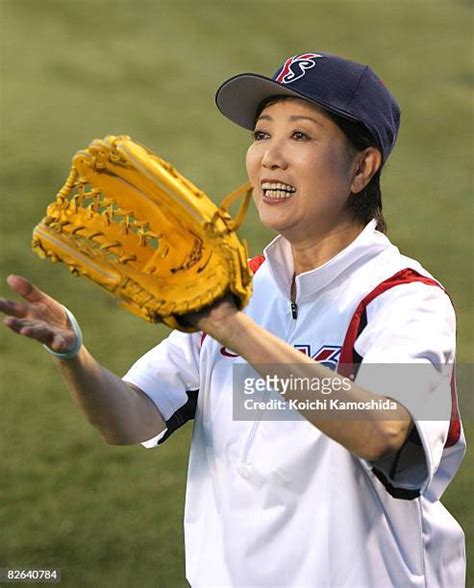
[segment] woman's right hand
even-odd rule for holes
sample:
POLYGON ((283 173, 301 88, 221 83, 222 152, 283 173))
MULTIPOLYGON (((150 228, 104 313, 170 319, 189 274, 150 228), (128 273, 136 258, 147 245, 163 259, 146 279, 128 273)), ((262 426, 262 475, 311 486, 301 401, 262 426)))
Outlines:
POLYGON ((7 283, 13 291, 21 296, 24 301, 18 302, 2 298, 0 300, 0 311, 5 314, 4 323, 10 329, 18 334, 34 339, 44 344, 56 352, 65 353, 73 349, 77 342, 77 337, 69 321, 64 308, 61 304, 40 290, 25 278, 17 275, 10 275, 7 279, 7 283))

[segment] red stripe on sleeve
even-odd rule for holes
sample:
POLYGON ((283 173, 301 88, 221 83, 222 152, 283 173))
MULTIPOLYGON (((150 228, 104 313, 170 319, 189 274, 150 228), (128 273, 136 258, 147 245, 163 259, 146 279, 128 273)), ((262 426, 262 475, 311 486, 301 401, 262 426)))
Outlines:
MULTIPOLYGON (((368 305, 378 296, 390 289, 396 286, 415 282, 419 282, 432 286, 443 287, 436 281, 422 275, 410 268, 405 268, 378 285, 359 303, 349 324, 346 334, 341 352, 338 372, 344 375, 350 375, 345 373, 352 363, 353 363, 355 341, 359 335, 361 319, 368 305)), ((459 441, 461 433, 461 423, 458 406, 454 365, 451 386, 451 396, 452 404, 450 424, 445 447, 450 447, 459 441)))

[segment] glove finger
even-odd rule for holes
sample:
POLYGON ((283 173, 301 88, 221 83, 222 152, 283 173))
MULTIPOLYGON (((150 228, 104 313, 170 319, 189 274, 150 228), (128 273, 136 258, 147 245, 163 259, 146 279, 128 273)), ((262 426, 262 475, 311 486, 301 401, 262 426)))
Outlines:
POLYGON ((28 313, 28 308, 25 303, 21 303, 6 299, 0 298, 0 312, 3 312, 4 314, 14 316, 20 318, 24 317, 28 313))

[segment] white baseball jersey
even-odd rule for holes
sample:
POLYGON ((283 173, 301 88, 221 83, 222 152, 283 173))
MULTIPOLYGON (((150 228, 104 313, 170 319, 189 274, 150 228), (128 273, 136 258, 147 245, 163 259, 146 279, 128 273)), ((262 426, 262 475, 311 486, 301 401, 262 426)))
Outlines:
MULTIPOLYGON (((211 338, 175 332, 136 362, 124 379, 140 387, 153 400, 166 421, 169 430, 143 445, 151 447, 161 443, 186 420, 195 418, 188 474, 185 511, 186 571, 191 586, 351 588, 434 587, 464 587, 465 552, 463 530, 438 500, 457 470, 464 452, 464 439, 454 396, 435 368, 431 385, 419 386, 413 395, 403 395, 401 382, 382 382, 378 393, 402 400, 412 415, 422 404, 439 403, 449 409, 446 420, 419 420, 408 442, 397 455, 373 464, 357 457, 319 431, 294 410, 297 420, 269 421, 259 417, 251 422, 232 420, 232 365, 243 360, 211 338)), ((288 241, 278 236, 264 251, 264 260, 254 278, 254 294, 245 312, 271 333, 332 368, 343 358, 360 364, 357 380, 362 387, 368 363, 401 363, 452 364, 455 350, 455 315, 447 294, 416 261, 403 256, 370 222, 356 240, 323 266, 296 277, 296 305, 292 308, 289 293, 294 269, 288 241)))

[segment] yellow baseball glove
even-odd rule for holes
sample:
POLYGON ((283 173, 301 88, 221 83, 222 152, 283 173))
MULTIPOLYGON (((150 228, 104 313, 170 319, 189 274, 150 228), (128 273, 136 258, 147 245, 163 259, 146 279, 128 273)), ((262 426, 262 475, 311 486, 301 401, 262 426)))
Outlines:
POLYGON ((119 298, 126 309, 151 322, 162 322, 173 328, 189 332, 197 330, 179 323, 179 317, 201 310, 231 292, 240 308, 246 306, 251 294, 251 273, 247 264, 247 247, 238 240, 236 231, 242 222, 250 200, 250 186, 246 184, 226 197, 219 208, 200 190, 154 153, 125 136, 109 136, 102 140, 96 140, 74 156, 71 173, 53 203, 48 206, 47 215, 34 229, 32 247, 40 256, 65 263, 74 275, 87 277, 119 298), (240 195, 245 199, 234 221, 226 210, 240 195))

